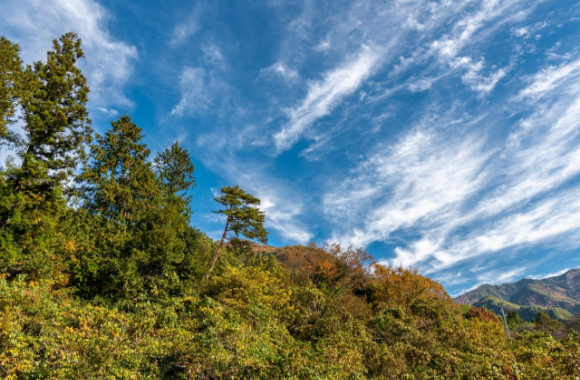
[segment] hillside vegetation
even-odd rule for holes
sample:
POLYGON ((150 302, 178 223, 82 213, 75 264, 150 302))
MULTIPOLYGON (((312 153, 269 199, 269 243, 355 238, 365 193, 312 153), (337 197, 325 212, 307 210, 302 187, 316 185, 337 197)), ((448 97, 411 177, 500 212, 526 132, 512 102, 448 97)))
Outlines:
POLYGON ((259 200, 238 187, 224 187, 216 198, 215 209, 224 216, 224 232, 220 241, 214 241, 189 224, 195 204, 188 195, 195 185, 194 168, 187 151, 175 143, 153 158, 143 141, 142 131, 127 114, 114 121, 104 135, 93 135, 86 108, 88 87, 76 61, 84 56, 79 38, 70 32, 55 42, 45 61, 24 67, 16 44, 0 38, 0 140, 16 152, 0 173, 0 379, 545 379, 577 379, 580 374, 580 335, 572 328, 558 341, 546 331, 524 331, 508 341, 502 323, 489 311, 476 307, 463 311, 439 284, 412 270, 382 266, 363 250, 332 245, 273 248, 249 240, 268 241, 259 200))
POLYGON ((528 279, 522 279, 515 283, 511 283, 500 285, 483 285, 456 298, 455 301, 462 304, 470 304, 474 305, 479 302, 482 302, 485 297, 492 296, 518 306, 523 307, 540 307, 554 309, 553 313, 558 314, 565 319, 571 314, 580 313, 580 269, 573 269, 561 275, 540 280, 528 279), (566 310, 569 313, 564 313, 558 309, 566 310))
POLYGON ((501 309, 503 306, 504 312, 512 311, 516 311, 521 318, 525 321, 530 322, 541 312, 545 313, 554 319, 564 322, 572 320, 575 316, 568 311, 560 308, 548 308, 534 305, 532 306, 522 306, 514 304, 497 297, 491 296, 487 296, 474 303, 474 306, 486 308, 487 310, 491 311, 497 315, 501 315, 501 309))

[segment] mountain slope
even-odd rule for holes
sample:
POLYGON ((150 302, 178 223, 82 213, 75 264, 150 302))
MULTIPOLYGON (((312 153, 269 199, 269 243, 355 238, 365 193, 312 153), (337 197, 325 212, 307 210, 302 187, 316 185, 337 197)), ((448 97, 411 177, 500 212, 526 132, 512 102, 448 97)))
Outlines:
POLYGON ((574 314, 580 312, 580 269, 573 269, 561 275, 540 280, 528 279, 523 279, 515 283, 499 285, 484 285, 479 287, 456 298, 455 302, 463 304, 468 304, 475 305, 481 303, 490 303, 491 300, 497 303, 497 299, 503 300, 520 307, 531 307, 556 308, 565 310, 570 313, 574 314), (494 298, 483 300, 490 296, 494 298))
POLYGON ((474 303, 474 306, 480 307, 484 307, 497 315, 501 315, 501 308, 503 307, 505 314, 509 311, 517 311, 522 319, 528 322, 532 320, 540 311, 547 314, 552 318, 564 322, 573 318, 573 314, 567 310, 560 308, 548 308, 536 305, 530 306, 521 306, 504 300, 494 296, 487 296, 474 303))

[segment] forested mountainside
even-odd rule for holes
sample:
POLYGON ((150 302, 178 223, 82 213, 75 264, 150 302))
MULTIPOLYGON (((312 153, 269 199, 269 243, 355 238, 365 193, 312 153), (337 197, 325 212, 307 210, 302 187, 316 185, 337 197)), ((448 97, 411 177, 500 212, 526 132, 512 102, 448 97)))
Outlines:
MULTIPOLYGON (((223 216, 224 228, 222 238, 216 242, 190 224, 195 205, 190 196, 196 181, 189 152, 176 143, 153 157, 143 142, 142 131, 127 114, 114 121, 104 135, 93 135, 86 106, 89 89, 76 61, 83 57, 80 38, 70 32, 55 42, 45 61, 23 66, 17 44, 0 37, 0 142, 14 151, 15 158, 4 163, 0 172, 0 379, 489 379, 577 379, 580 374, 580 339, 578 318, 565 327, 539 314, 535 322, 509 340, 500 319, 484 308, 464 308, 453 302, 442 286, 414 270, 381 266, 366 251, 329 244, 272 248, 255 242, 267 243, 266 216, 260 209, 260 200, 237 186, 225 186, 215 199, 215 210, 223 216)), ((512 314, 509 323, 520 324, 517 314, 512 314)))
POLYGON ((473 304, 473 306, 484 308, 495 313, 496 315, 501 316, 501 308, 503 308, 506 313, 510 311, 517 311, 518 315, 526 322, 531 322, 541 311, 554 319, 564 322, 568 321, 574 318, 574 315, 567 310, 559 308, 549 308, 535 305, 531 306, 521 306, 504 300, 494 296, 486 296, 473 304))
MULTIPOLYGON (((455 298, 456 303, 477 305, 483 304, 485 297, 492 296, 497 298, 522 307, 538 307, 563 309, 572 314, 580 313, 580 269, 572 269, 564 274, 557 276, 539 280, 531 279, 523 279, 518 282, 500 285, 484 285, 455 298)), ((485 304, 489 304, 489 300, 485 304)))

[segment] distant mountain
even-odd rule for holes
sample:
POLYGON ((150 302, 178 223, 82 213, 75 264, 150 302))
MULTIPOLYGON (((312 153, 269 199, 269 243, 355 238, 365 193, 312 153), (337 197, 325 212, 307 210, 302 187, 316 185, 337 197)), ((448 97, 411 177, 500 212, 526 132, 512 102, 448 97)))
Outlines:
POLYGON ((503 307, 505 314, 509 311, 517 311, 522 319, 529 322, 541 311, 547 314, 554 319, 556 319, 564 322, 571 319, 574 315, 569 311, 558 307, 550 308, 535 305, 533 306, 520 306, 497 297, 493 296, 486 296, 473 304, 473 306, 484 307, 497 315, 501 315, 501 308, 503 307))
POLYGON ((483 285, 456 298, 455 302, 463 304, 470 304, 476 306, 484 306, 493 311, 503 305, 505 310, 517 310, 523 319, 527 319, 521 314, 537 313, 536 308, 540 307, 544 312, 546 307, 552 310, 548 313, 559 320, 568 319, 571 314, 580 313, 580 269, 572 269, 562 275, 539 280, 531 279, 522 279, 517 282, 500 285, 483 285))

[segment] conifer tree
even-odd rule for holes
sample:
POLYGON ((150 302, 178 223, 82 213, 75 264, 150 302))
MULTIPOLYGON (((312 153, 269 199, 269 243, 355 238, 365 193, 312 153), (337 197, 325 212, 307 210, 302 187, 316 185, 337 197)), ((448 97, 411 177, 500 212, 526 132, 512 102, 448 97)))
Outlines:
POLYGON ((91 236, 91 247, 78 264, 75 276, 76 286, 84 292, 108 291, 102 287, 109 287, 114 291, 123 275, 130 271, 129 262, 133 252, 131 244, 139 230, 147 223, 148 210, 154 207, 160 192, 156 177, 147 159, 150 152, 142 141, 142 130, 125 114, 117 120, 111 122, 111 129, 104 136, 96 135, 96 141, 91 147, 91 156, 89 162, 77 179, 79 185, 78 192, 82 207, 88 214, 92 225, 91 236))
POLYGON ((13 145, 18 159, 8 163, 4 171, 0 193, 0 255, 7 266, 20 257, 19 263, 33 271, 38 271, 41 266, 54 261, 59 237, 59 222, 66 214, 66 202, 63 196, 63 186, 84 156, 85 144, 90 141, 92 132, 86 106, 89 89, 85 78, 76 64, 78 59, 82 58, 81 40, 73 33, 68 33, 53 42, 53 50, 48 52, 46 62, 36 62, 33 66, 22 69, 17 47, 4 39, 0 42, 0 70, 3 76, 2 103, 0 111, 2 115, 2 138, 13 145), (23 131, 20 135, 9 131, 7 127, 14 121, 13 114, 18 106, 22 112, 23 131))
POLYGON ((139 296, 172 292, 179 287, 180 276, 189 276, 179 270, 179 264, 184 261, 185 249, 184 235, 188 232, 189 214, 186 203, 176 192, 185 191, 192 183, 192 167, 187 151, 175 146, 158 157, 156 168, 159 174, 155 174, 153 164, 147 160, 151 152, 142 141, 143 137, 142 130, 126 115, 111 123, 112 128, 103 136, 96 135, 96 143, 91 146, 91 162, 79 176, 79 193, 84 208, 92 218, 94 239, 91 251, 82 257, 75 279, 77 287, 90 294, 97 292, 111 293, 116 296, 139 296))
POLYGON ((187 192, 195 187, 194 166, 191 162, 191 158, 188 152, 176 142, 168 148, 158 154, 154 161, 155 171, 163 189, 164 197, 165 201, 171 204, 172 207, 177 207, 184 216, 189 220, 191 213, 191 196, 187 192))
POLYGON ((12 135, 9 126, 16 120, 15 117, 18 100, 22 95, 25 83, 23 83, 24 77, 22 63, 19 54, 20 49, 18 45, 13 43, 4 37, 0 37, 0 144, 7 143, 12 135))
POLYGON ((265 219, 265 213, 259 210, 256 206, 260 205, 261 200, 247 193, 238 186, 221 188, 221 195, 214 199, 226 208, 213 212, 226 215, 226 222, 223 235, 205 278, 209 279, 219 257, 220 252, 226 240, 236 239, 241 235, 251 239, 256 239, 262 243, 267 243, 267 232, 263 226, 265 219), (233 236, 228 234, 233 233, 233 236))
POLYGON ((104 136, 96 135, 96 143, 91 146, 91 162, 79 176, 78 181, 81 185, 80 189, 85 208, 108 223, 122 229, 127 229, 141 221, 152 200, 160 193, 151 164, 147 162, 150 152, 142 141, 143 136, 142 130, 125 114, 116 121, 111 122, 112 129, 107 131, 104 136))
MULTIPOLYGON (((6 96, 20 96, 20 102, 23 112, 24 134, 18 138, 14 137, 21 164, 13 166, 7 173, 8 186, 13 195, 13 201, 2 211, 0 228, 4 232, 11 219, 11 215, 17 207, 22 207, 23 200, 18 198, 19 193, 27 193, 29 198, 35 198, 50 201, 55 199, 54 190, 58 189, 85 156, 84 149, 86 143, 90 141, 92 131, 86 105, 89 89, 86 83, 86 79, 76 65, 77 60, 83 56, 80 39, 74 33, 67 33, 58 40, 53 41, 53 51, 48 52, 46 63, 36 62, 33 68, 27 68, 27 76, 32 77, 26 89, 19 88, 18 93, 6 96)), ((1 70, 9 71, 13 74, 18 71, 17 51, 12 46, 12 54, 7 54, 8 61, 13 63, 14 67, 1 70)), ((7 114, 11 114, 15 109, 10 102, 4 105, 7 114)), ((8 42, 2 41, 6 51, 11 52, 8 42)), ((7 124, 6 118, 2 123, 7 124)))
POLYGON ((158 176, 163 182, 168 192, 172 194, 176 194, 186 192, 195 186, 196 180, 194 176, 194 166, 191 162, 191 158, 188 152, 180 146, 178 142, 174 142, 169 148, 158 154, 154 161, 156 170, 158 176))
POLYGON ((21 104, 23 109, 24 135, 17 143, 19 147, 18 154, 22 161, 20 171, 16 174, 15 191, 22 187, 24 180, 32 181, 37 190, 47 192, 65 182, 85 156, 85 144, 91 141, 91 129, 86 106, 89 89, 85 78, 76 64, 77 60, 83 57, 80 38, 74 33, 67 33, 58 40, 53 41, 53 51, 48 51, 46 64, 38 60, 31 69, 34 80, 29 89, 30 93, 22 99, 21 104), (35 181, 34 174, 38 166, 49 173, 46 180, 35 181))

